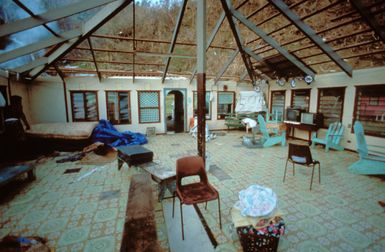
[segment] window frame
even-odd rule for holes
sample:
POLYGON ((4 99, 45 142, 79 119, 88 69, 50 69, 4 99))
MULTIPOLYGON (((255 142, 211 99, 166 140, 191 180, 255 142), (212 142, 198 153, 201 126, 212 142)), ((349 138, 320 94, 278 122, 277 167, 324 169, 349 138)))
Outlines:
MULTIPOLYGON (((354 125, 354 124, 357 119, 357 115, 358 95, 359 89, 363 89, 367 88, 378 87, 383 86, 381 87, 385 88, 385 84, 377 84, 375 85, 355 85, 355 97, 353 114, 352 119, 352 125, 354 125)), ((378 134, 364 131, 364 135, 372 136, 376 137, 385 138, 385 135, 378 134)), ((351 127, 351 133, 354 133, 354 127, 351 127)))
MULTIPOLYGON (((206 114, 206 120, 211 120, 212 118, 212 103, 209 99, 209 116, 208 118, 206 114)), ((194 111, 195 98, 195 94, 194 96, 195 92, 197 94, 198 91, 193 91, 193 105, 192 103, 193 109, 193 115, 194 117, 197 116, 194 111)), ((205 95, 206 98, 206 93, 210 93, 209 94, 214 91, 205 91, 206 92, 205 95)), ((210 98, 210 95, 209 96, 210 98)))
POLYGON ((161 114, 160 109, 161 111, 160 96, 160 90, 137 90, 137 94, 138 110, 138 120, 139 124, 145 124, 160 123, 161 121, 161 114), (140 93, 142 93, 143 92, 148 92, 146 93, 152 92, 156 92, 158 95, 158 107, 144 107, 147 109, 158 109, 159 119, 158 121, 154 122, 142 122, 141 119, 141 115, 140 98, 140 93))
POLYGON ((99 113, 98 93, 98 90, 70 90, 71 106, 72 122, 96 122, 100 120, 99 113), (74 107, 74 100, 73 94, 75 94, 76 93, 81 93, 83 96, 83 100, 86 101, 85 96, 86 93, 94 93, 96 98, 96 109, 97 119, 95 120, 90 120, 86 119, 87 117, 87 111, 86 102, 83 103, 83 107, 85 115, 85 119, 77 119, 75 118, 74 107))
MULTIPOLYGON (((233 91, 217 91, 217 120, 225 120, 225 116, 224 118, 220 118, 219 111, 219 97, 220 93, 232 93, 233 97, 232 106, 231 106, 234 113, 235 109, 235 92, 233 91)), ((211 103, 210 101, 210 105, 211 107, 211 103)))
POLYGON ((293 107, 294 95, 295 92, 304 91, 308 92, 309 96, 308 94, 309 99, 308 104, 308 109, 306 110, 307 114, 310 110, 311 92, 311 88, 308 88, 304 89, 295 89, 291 90, 291 99, 290 106, 293 107))
POLYGON ((282 117, 284 118, 285 117, 285 113, 286 107, 285 109, 286 101, 286 90, 272 90, 270 94, 271 99, 270 97, 269 109, 269 113, 272 114, 273 98, 273 94, 276 93, 283 93, 284 99, 283 109, 283 113, 282 117))
POLYGON ((129 121, 128 123, 126 122, 121 123, 119 117, 118 123, 114 123, 114 125, 131 125, 132 123, 132 118, 131 99, 131 91, 129 90, 105 90, 106 100, 106 105, 107 119, 109 120, 108 116, 109 114, 108 97, 108 93, 110 92, 114 92, 118 93, 118 110, 120 115, 120 98, 119 93, 127 93, 128 95, 128 99, 129 117, 129 121))
MULTIPOLYGON (((344 106, 345 96, 346 90, 346 86, 342 86, 338 87, 326 87, 318 88, 317 91, 318 92, 317 97, 317 108, 316 113, 321 113, 319 112, 320 106, 320 100, 321 96, 320 95, 322 90, 339 89, 343 90, 342 105, 339 122, 343 123, 342 122, 343 118, 344 106)), ((325 129, 329 128, 324 125, 324 122, 321 128, 325 129)))

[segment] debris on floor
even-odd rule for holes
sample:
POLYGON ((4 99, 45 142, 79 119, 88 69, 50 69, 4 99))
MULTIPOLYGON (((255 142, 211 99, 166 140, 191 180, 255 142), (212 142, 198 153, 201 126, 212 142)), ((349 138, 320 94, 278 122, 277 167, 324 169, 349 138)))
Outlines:
POLYGON ((16 252, 20 251, 31 252, 49 252, 52 250, 45 244, 47 243, 47 239, 41 237, 35 236, 24 237, 20 237, 9 235, 3 238, 0 242, 0 251, 16 252))

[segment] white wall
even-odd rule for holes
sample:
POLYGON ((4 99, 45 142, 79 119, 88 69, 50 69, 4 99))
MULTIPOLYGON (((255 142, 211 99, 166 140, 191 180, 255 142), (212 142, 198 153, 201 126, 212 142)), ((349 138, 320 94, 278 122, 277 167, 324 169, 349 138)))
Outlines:
MULTIPOLYGON (((355 85, 366 85, 385 84, 385 67, 366 69, 353 71, 353 77, 351 78, 343 72, 319 75, 315 75, 315 81, 309 85, 302 81, 297 83, 296 89, 311 88, 310 107, 309 112, 316 112, 317 108, 318 88, 333 87, 346 87, 345 94, 342 123, 345 127, 345 133, 341 143, 344 147, 352 150, 356 150, 355 137, 351 132, 354 108, 355 96, 355 85)), ((271 87, 271 90, 286 90, 285 107, 290 106, 291 96, 291 90, 288 83, 283 87, 278 86, 274 81, 270 83, 271 87)), ((370 136, 366 136, 367 143, 385 146, 384 138, 370 136)), ((308 137, 307 132, 296 129, 295 137, 307 140, 308 137)), ((318 136, 323 137, 326 132, 325 128, 318 131, 318 136)))
MULTIPOLYGON (((136 78, 134 84, 131 78, 110 78, 102 79, 101 84, 96 77, 73 77, 66 78, 67 94, 67 105, 69 117, 69 121, 72 121, 71 102, 70 91, 77 90, 96 90, 98 94, 99 119, 106 119, 107 113, 105 91, 112 90, 130 90, 131 114, 132 124, 128 125, 116 125, 118 130, 128 130, 138 132, 145 133, 147 127, 156 127, 156 133, 165 133, 164 106, 164 89, 176 89, 183 88, 187 90, 187 131, 188 129, 188 121, 193 115, 193 91, 197 90, 195 80, 191 85, 188 79, 174 80, 166 80, 163 85, 160 79, 142 79, 136 78), (160 90, 160 103, 161 123, 153 123, 139 124, 137 91, 142 90, 160 90)), ((33 123, 56 122, 66 122, 63 85, 61 79, 57 77, 43 77, 34 82, 30 87, 31 112, 33 119, 33 123)), ((242 90, 251 90, 251 85, 246 83, 237 83, 233 81, 222 81, 214 86, 212 81, 207 81, 206 88, 207 91, 212 91, 214 98, 211 105, 211 120, 206 121, 209 125, 210 129, 225 129, 224 120, 217 120, 217 91, 223 91, 223 86, 228 85, 228 91, 235 91, 236 95, 242 90)))

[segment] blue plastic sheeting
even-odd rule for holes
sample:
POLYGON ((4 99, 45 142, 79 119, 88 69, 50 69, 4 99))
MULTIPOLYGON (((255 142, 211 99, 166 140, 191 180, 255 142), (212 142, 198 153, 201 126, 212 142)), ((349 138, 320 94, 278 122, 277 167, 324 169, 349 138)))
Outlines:
POLYGON ((92 142, 101 142, 110 146, 115 147, 125 145, 139 145, 148 143, 146 136, 140 133, 136 133, 128 131, 120 132, 108 121, 101 119, 99 123, 94 129, 92 133, 92 142))

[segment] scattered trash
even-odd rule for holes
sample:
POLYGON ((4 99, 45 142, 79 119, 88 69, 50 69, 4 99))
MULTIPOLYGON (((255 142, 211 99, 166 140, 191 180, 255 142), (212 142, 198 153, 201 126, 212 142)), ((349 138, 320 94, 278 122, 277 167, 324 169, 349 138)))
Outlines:
POLYGON ((75 180, 78 181, 76 182, 80 181, 85 178, 89 176, 98 170, 100 168, 95 168, 90 171, 84 174, 75 180))
POLYGON ((80 160, 87 154, 83 152, 81 152, 76 154, 75 154, 64 158, 56 161, 56 163, 72 162, 80 160))
POLYGON ((9 235, 3 238, 0 242, 0 251, 16 251, 37 252, 49 252, 52 250, 45 244, 47 243, 47 239, 41 237, 35 236, 24 237, 20 237, 9 235))

